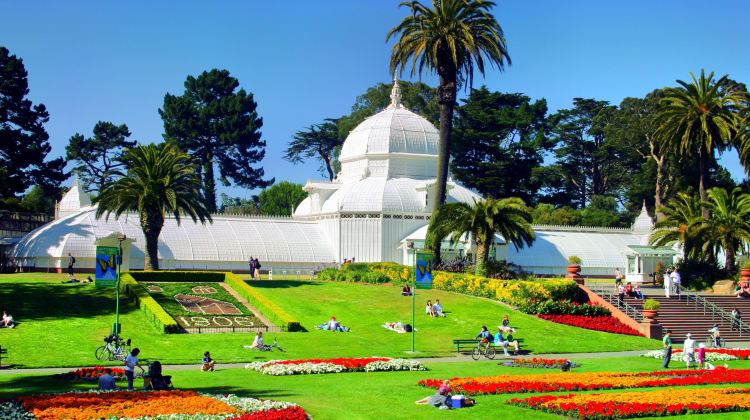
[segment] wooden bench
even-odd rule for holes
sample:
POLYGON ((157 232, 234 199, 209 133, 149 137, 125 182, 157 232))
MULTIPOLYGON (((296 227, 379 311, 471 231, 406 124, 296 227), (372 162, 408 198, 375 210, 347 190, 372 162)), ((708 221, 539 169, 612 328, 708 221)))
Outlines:
MULTIPOLYGON (((457 353, 461 353, 463 348, 463 351, 469 351, 473 349, 479 343, 480 339, 454 339, 453 342, 457 349, 457 353)), ((520 348, 524 340, 522 339, 513 339, 518 342, 520 348)), ((529 353, 521 350, 517 353, 522 354, 529 353)), ((492 345, 492 342, 489 343, 492 345)))
POLYGON ((3 358, 7 358, 8 357, 3 355, 6 355, 8 351, 7 348, 2 348, 4 347, 0 346, 0 367, 2 367, 2 360, 3 358))

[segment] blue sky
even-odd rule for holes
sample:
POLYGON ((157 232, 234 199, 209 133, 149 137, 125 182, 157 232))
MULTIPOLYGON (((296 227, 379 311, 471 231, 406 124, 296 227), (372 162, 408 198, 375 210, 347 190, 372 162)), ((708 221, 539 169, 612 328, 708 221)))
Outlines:
MULTIPOLYGON (((27 2, 0 0, 3 15, 0 27, 0 43, 24 60, 29 76, 32 100, 46 104, 51 117, 48 125, 54 156, 62 155, 70 136, 79 131, 88 135, 98 119, 127 124, 137 141, 160 142, 163 126, 158 114, 165 93, 182 94, 185 77, 213 68, 227 68, 243 87, 254 94, 264 121, 263 134, 268 144, 263 166, 268 176, 296 182, 319 178, 317 162, 295 166, 280 158, 293 133, 325 118, 347 114, 356 97, 375 83, 390 81, 388 63, 390 48, 384 36, 408 12, 394 0, 285 1, 282 6, 272 1, 162 1, 158 2, 44 1, 27 2)), ((499 1, 494 13, 504 30, 513 64, 503 72, 492 70, 474 81, 495 90, 525 93, 533 98, 546 98, 551 111, 570 106, 573 97, 591 97, 618 103, 626 96, 642 96, 656 88, 674 85, 675 79, 689 79, 689 71, 699 72, 702 67, 750 84, 750 26, 747 22, 750 3, 742 0, 602 1, 517 1, 499 1)), ((736 179, 745 178, 734 151, 721 158, 736 179)), ((248 196, 249 192, 235 187, 227 190, 231 195, 248 196)), ((422 79, 434 85, 433 75, 422 79)))

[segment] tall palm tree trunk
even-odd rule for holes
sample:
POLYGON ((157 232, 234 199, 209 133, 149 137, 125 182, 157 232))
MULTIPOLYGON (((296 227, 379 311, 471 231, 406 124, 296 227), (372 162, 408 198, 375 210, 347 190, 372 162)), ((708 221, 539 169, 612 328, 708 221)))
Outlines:
POLYGON ((475 270, 475 274, 483 277, 487 275, 487 269, 486 264, 489 258, 490 245, 492 238, 488 235, 484 235, 485 237, 480 239, 480 236, 477 236, 476 244, 477 250, 475 270))
POLYGON ((728 276, 732 276, 736 273, 735 264, 735 251, 731 245, 724 247, 725 257, 725 269, 728 276))
POLYGON ((657 222, 665 220, 665 215, 662 210, 664 204, 663 201, 663 193, 664 165, 664 155, 658 158, 654 157, 657 165, 656 181, 654 198, 655 200, 655 214, 657 222))
POLYGON ((144 210, 140 214, 140 220, 146 243, 146 250, 144 262, 144 270, 159 270, 158 249, 158 239, 164 224, 164 219, 159 210, 154 211, 144 210))
MULTIPOLYGON (((707 189, 709 174, 708 175, 709 153, 704 144, 702 144, 699 150, 699 193, 701 201, 706 202, 708 201, 707 189)), ((710 215, 707 207, 703 207, 701 211, 702 216, 704 219, 708 219, 710 215)))

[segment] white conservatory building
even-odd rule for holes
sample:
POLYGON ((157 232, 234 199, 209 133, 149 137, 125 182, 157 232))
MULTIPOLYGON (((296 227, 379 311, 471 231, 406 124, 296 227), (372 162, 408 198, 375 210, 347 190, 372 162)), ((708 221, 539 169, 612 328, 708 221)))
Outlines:
MULTIPOLYGON (((401 106, 398 84, 394 83, 390 105, 355 128, 346 139, 340 153, 341 171, 334 181, 310 181, 304 187, 308 194, 290 217, 269 218, 215 215, 212 223, 204 225, 185 218, 180 225, 168 217, 159 239, 160 269, 199 269, 245 271, 250 257, 257 257, 265 270, 308 274, 317 268, 350 259, 363 262, 390 261, 408 264, 413 262, 413 250, 421 248, 431 212, 437 166, 438 132, 431 122, 401 106)), ((17 266, 27 270, 58 271, 65 267, 68 253, 76 257, 78 269, 94 270, 96 244, 116 245, 118 234, 126 234, 123 269, 143 269, 145 242, 136 214, 97 219, 88 196, 75 183, 59 203, 56 220, 29 233, 12 248, 9 256, 17 266)), ((501 237, 496 237, 495 257, 521 265, 524 270, 542 274, 564 274, 568 256, 577 255, 583 259, 583 275, 611 275, 616 267, 623 268, 632 280, 653 269, 654 259, 667 257, 650 255, 646 243, 652 224, 644 208, 632 229, 614 229, 536 226, 537 239, 532 247, 518 250, 507 246, 501 237)), ((449 179, 446 201, 472 203, 482 197, 449 179)), ((446 240, 444 255, 464 255, 471 252, 471 244, 464 243, 451 250, 446 240)))

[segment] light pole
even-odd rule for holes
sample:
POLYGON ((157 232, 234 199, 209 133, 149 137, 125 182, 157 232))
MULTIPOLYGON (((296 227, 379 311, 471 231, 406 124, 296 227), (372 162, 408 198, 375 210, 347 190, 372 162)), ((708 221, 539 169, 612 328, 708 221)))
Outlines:
POLYGON ((117 239, 119 242, 119 250, 117 258, 117 269, 116 292, 116 315, 115 322, 113 326, 112 334, 118 336, 119 336, 121 330, 119 322, 119 312, 120 290, 120 282, 122 259, 122 244, 127 238, 124 233, 120 233, 117 235, 117 239))

